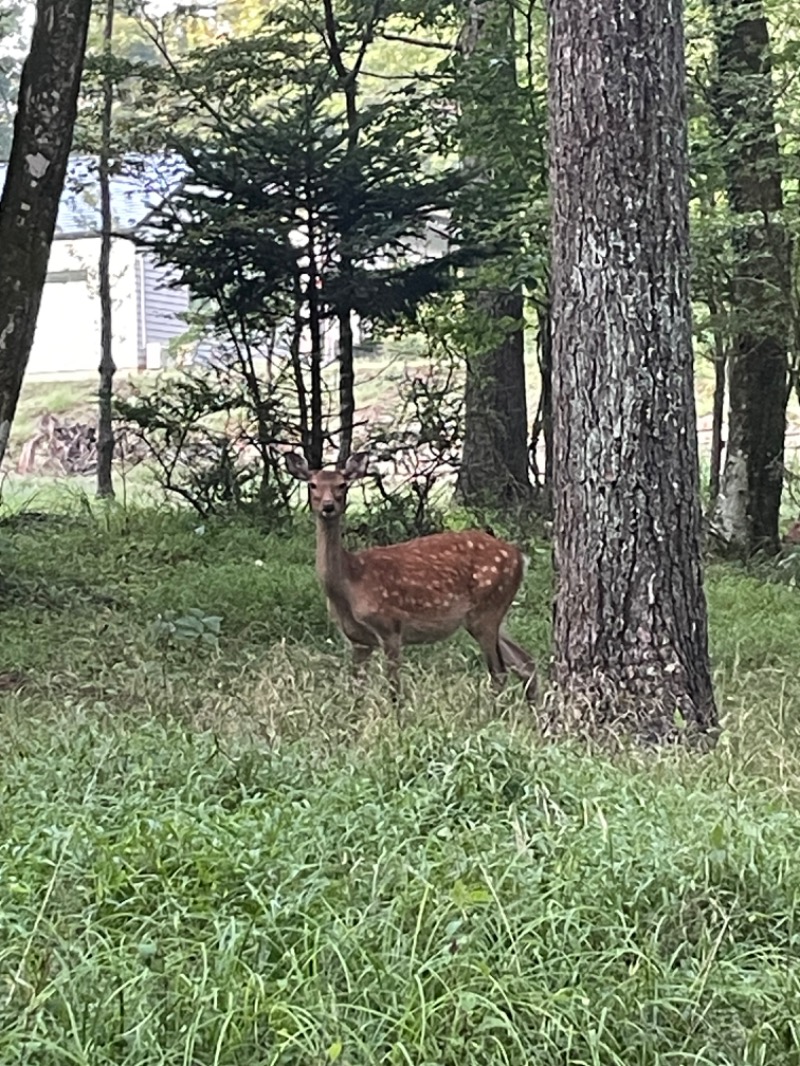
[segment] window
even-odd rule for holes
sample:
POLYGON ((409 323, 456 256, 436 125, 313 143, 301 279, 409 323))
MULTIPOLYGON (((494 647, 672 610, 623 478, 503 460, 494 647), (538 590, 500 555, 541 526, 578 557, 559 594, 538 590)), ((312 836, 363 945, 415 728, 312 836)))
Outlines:
POLYGON ((63 283, 87 281, 87 269, 74 269, 72 270, 53 271, 47 273, 46 279, 46 283, 63 283))

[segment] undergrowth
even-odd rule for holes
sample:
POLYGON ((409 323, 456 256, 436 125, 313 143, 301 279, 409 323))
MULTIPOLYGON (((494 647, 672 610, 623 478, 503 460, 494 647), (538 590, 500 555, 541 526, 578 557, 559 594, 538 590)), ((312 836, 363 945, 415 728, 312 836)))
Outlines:
MULTIPOLYGON (((68 507, 57 512, 8 514, 0 524, 0 1049, 2 1066, 139 1066, 486 1065, 800 1064, 800 865, 800 659, 797 590, 722 567, 709 573, 714 668, 725 731, 713 754, 615 755, 541 742, 518 687, 491 701, 477 650, 467 639, 409 652, 399 717, 388 698, 377 658, 363 687, 354 687, 313 573, 313 531, 305 517, 279 536, 233 522, 199 523, 184 513, 68 507)), ((546 551, 524 544, 534 563, 510 627, 541 659, 548 646, 550 584, 546 551)))

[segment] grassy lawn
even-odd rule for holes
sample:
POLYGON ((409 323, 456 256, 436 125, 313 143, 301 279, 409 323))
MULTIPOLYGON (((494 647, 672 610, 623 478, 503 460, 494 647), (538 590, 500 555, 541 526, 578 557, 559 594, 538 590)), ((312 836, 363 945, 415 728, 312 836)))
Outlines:
MULTIPOLYGON (((542 742, 516 686, 492 703, 476 649, 466 639, 409 654, 405 670, 407 697, 398 724, 378 668, 355 690, 313 574, 313 531, 305 516, 284 536, 164 510, 98 509, 74 495, 36 510, 7 509, 0 528, 0 670, 6 685, 0 706, 0 1064, 107 1066, 322 1064, 599 1064, 794 1064, 800 1063, 800 659, 797 590, 720 567, 709 573, 714 665, 726 732, 711 755, 609 755, 542 742)), ((542 658, 548 647, 550 585, 546 551, 539 551, 510 628, 542 658)))

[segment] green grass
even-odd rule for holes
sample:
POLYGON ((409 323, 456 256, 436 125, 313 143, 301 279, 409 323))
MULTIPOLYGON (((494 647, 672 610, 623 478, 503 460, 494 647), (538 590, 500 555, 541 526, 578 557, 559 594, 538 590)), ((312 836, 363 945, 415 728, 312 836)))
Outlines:
MULTIPOLYGON (((199 522, 185 513, 100 507, 73 496, 40 517, 7 510, 0 528, 0 673, 22 685, 0 699, 0 1064, 119 1066, 390 1064, 400 1066, 732 1064, 794 1066, 800 1062, 800 661, 797 590, 719 566, 709 573, 713 658, 725 733, 712 754, 606 754, 541 742, 517 687, 491 701, 477 652, 466 638, 408 654, 405 699, 398 724, 377 663, 363 688, 354 688, 314 577, 312 528, 304 515, 286 535, 264 534, 243 522, 199 522), (188 616, 222 616, 218 644, 172 639, 157 619, 188 616)), ((512 618, 512 631, 543 658, 548 647, 550 576, 542 549, 512 618)))

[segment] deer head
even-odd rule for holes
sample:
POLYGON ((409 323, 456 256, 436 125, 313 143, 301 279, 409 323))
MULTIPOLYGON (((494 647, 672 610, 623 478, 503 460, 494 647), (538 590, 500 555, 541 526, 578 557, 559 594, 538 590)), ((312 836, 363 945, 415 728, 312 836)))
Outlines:
POLYGON ((348 490, 353 482, 366 476, 369 458, 366 452, 355 453, 347 461, 343 468, 337 468, 330 470, 311 470, 305 458, 296 453, 292 452, 285 455, 285 461, 288 472, 295 478, 308 483, 309 503, 312 512, 321 520, 327 522, 341 517, 346 508, 348 490))

